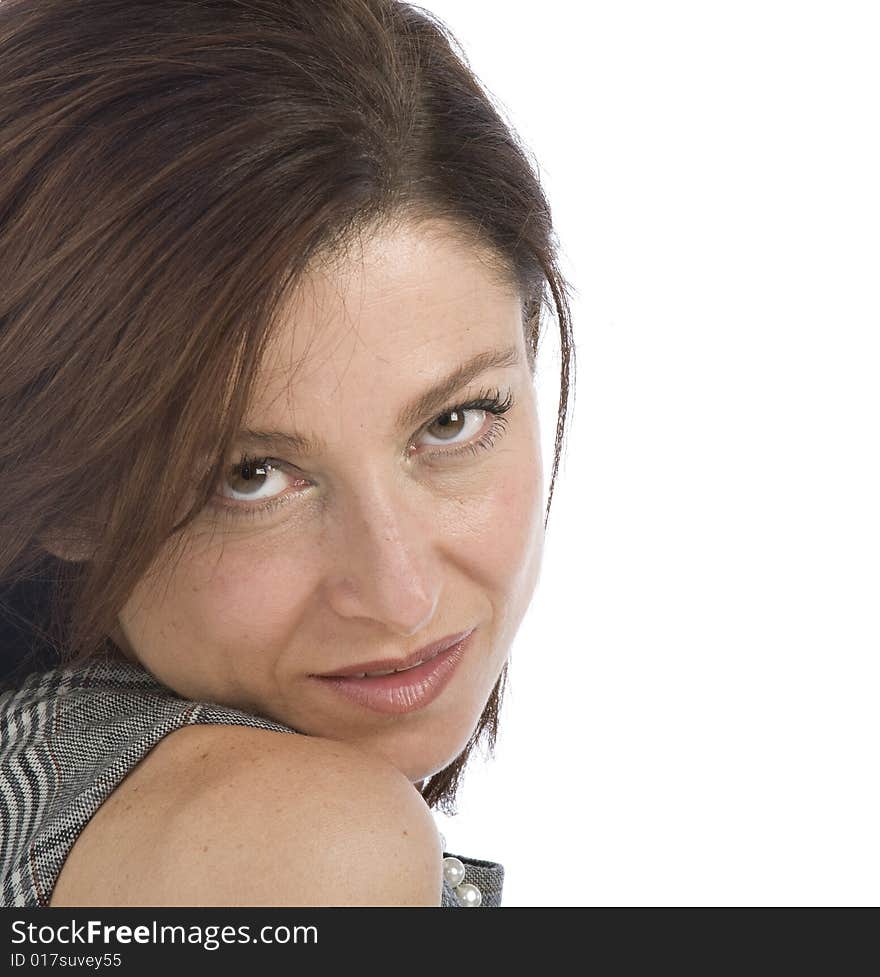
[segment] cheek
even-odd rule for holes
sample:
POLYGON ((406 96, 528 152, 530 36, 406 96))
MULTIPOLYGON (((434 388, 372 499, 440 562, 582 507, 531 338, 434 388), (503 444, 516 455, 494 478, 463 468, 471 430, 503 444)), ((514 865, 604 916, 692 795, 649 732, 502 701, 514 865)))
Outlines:
POLYGON ((175 648, 190 646, 228 651, 232 649, 239 655, 258 649, 271 650, 286 641, 308 593, 308 584, 303 577, 301 564, 291 559, 289 553, 270 552, 251 543, 239 545, 226 542, 220 551, 213 550, 200 556, 181 560, 172 574, 166 574, 141 598, 143 609, 131 623, 136 630, 141 630, 144 641, 152 643, 173 639, 175 648))
POLYGON ((234 644, 239 652, 270 651, 287 644, 312 590, 311 585, 304 575, 303 561, 292 559, 288 548, 255 554, 253 547, 240 550, 226 548, 222 561, 216 565, 213 575, 204 584, 201 601, 204 628, 227 647, 234 644))
POLYGON ((532 452, 512 452, 493 466, 492 477, 482 485, 482 491, 462 496, 444 528, 455 542, 459 559, 467 562, 469 575, 497 594, 505 594, 512 600, 521 597, 527 599, 534 588, 542 551, 543 537, 542 482, 539 461, 536 469, 532 452))

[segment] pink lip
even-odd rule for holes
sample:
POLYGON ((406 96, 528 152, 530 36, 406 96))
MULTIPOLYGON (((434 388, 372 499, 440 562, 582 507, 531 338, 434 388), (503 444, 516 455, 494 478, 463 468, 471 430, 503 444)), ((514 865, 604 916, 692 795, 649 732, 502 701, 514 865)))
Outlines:
POLYGON ((451 679, 457 666, 472 643, 471 637, 476 629, 472 629, 458 636, 453 636, 454 643, 422 664, 402 672, 381 676, 361 678, 352 677, 351 673, 404 667, 407 660, 416 661, 431 653, 432 648, 448 645, 448 639, 420 651, 404 660, 387 660, 359 665, 334 675, 316 675, 312 677, 357 703, 380 713, 393 714, 405 714, 426 706, 439 696, 451 679))
POLYGON ((343 668, 330 673, 323 673, 317 677, 345 677, 357 675, 368 672, 408 668, 418 662, 444 651, 463 640, 473 629, 450 635, 424 647, 403 658, 388 658, 361 663, 343 668))

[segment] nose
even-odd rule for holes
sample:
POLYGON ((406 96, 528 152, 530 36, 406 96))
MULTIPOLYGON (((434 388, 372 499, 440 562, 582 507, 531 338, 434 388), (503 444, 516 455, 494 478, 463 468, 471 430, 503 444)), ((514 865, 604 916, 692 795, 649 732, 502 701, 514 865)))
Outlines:
POLYGON ((334 521, 332 568, 327 579, 330 604, 341 617, 370 619, 402 636, 410 636, 428 628, 438 606, 442 587, 441 569, 434 545, 432 512, 411 486, 395 484, 388 478, 363 476, 363 471, 355 491, 340 493, 332 517, 334 521))

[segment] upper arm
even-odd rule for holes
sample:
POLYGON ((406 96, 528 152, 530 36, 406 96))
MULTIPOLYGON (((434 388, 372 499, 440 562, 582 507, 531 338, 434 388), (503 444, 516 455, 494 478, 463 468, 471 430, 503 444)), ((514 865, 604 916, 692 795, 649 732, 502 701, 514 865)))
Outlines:
POLYGON ((193 742, 202 744, 178 765, 181 774, 172 805, 163 791, 164 824, 140 851, 140 872, 128 872, 127 894, 119 904, 173 906, 440 906, 442 890, 442 857, 439 836, 429 808, 408 779, 387 761, 352 746, 325 739, 237 727, 215 727, 209 732, 195 734, 193 742))

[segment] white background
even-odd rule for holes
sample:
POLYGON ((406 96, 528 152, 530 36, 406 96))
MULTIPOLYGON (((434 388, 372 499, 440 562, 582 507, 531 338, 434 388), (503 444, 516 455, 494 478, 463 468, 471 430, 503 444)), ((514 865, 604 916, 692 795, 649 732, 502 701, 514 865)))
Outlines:
MULTIPOLYGON (((839 905, 880 903, 878 752, 880 345, 880 6, 853 2, 513 2, 507 0, 425 0, 461 41, 472 64, 537 159, 563 249, 563 267, 576 289, 577 400, 549 524, 542 579, 512 651, 511 678, 495 760, 475 759, 467 770, 455 818, 435 815, 449 850, 505 864, 505 906, 676 905, 839 905)), ((549 344, 543 354, 543 417, 548 479, 558 353, 549 344)))

